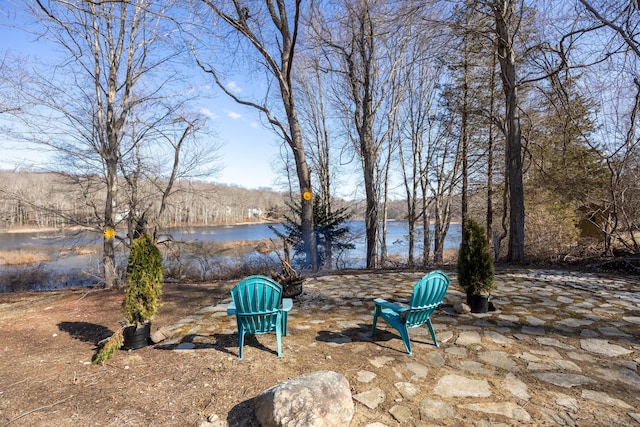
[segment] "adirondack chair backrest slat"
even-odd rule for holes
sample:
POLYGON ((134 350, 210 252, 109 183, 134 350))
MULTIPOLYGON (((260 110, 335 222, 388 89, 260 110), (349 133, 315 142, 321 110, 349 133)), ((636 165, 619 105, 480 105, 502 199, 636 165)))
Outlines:
POLYGON ((276 322, 280 321, 278 313, 273 314, 244 316, 242 315, 239 316, 239 320, 245 330, 246 333, 264 333, 273 331, 276 327, 276 322))
POLYGON ((449 279, 444 273, 437 271, 433 271, 416 283, 409 305, 409 309, 406 313, 405 321, 408 327, 421 325, 427 321, 442 301, 449 285, 449 279))
POLYGON ((231 291, 233 300, 236 306, 238 323, 239 321, 248 333, 265 333, 275 330, 281 316, 279 311, 281 300, 282 289, 279 284, 264 276, 250 276, 237 284, 231 291))

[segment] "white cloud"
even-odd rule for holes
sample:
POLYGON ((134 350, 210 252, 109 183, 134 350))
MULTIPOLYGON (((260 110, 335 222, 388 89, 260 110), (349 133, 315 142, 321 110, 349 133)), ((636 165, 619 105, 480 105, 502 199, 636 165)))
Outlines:
POLYGON ((227 116, 233 119, 239 119, 243 116, 241 114, 231 111, 230 110, 227 114, 229 115, 227 116))
POLYGON ((213 120, 217 119, 218 117, 218 116, 207 108, 201 108, 200 111, 200 113, 209 118, 213 120))
POLYGON ((256 122, 251 122, 250 124, 250 128, 251 127, 255 129, 259 128, 259 124, 256 122))
POLYGON ((229 81, 227 85, 227 88, 232 92, 236 93, 240 93, 242 92, 242 88, 238 86, 236 82, 234 81, 229 81))

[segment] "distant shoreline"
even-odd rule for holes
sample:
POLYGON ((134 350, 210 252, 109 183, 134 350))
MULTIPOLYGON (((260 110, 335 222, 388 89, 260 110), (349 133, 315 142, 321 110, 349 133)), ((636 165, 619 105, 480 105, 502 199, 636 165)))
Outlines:
MULTIPOLYGON (((20 228, 8 228, 0 229, 0 233, 13 234, 29 233, 44 232, 53 232, 62 231, 63 229, 52 227, 35 228, 31 227, 22 227, 20 228)), ((69 230, 73 229, 74 230, 79 230, 83 228, 69 228, 69 230)))
MULTIPOLYGON (((76 226, 62 228, 56 227, 26 227, 4 228, 0 228, 0 233, 12 234, 45 232, 47 233, 69 231, 71 230, 76 231, 93 231, 97 232, 99 231, 95 228, 76 226)), ((263 220, 258 221, 246 221, 234 223, 206 224, 198 224, 180 225, 165 227, 165 229, 184 228, 216 227, 219 226, 235 226, 257 224, 276 224, 280 221, 263 220)))

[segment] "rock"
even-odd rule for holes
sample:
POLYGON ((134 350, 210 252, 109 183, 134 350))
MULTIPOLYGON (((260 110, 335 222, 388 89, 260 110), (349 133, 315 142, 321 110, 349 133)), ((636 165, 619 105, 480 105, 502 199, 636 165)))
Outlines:
POLYGON ((445 365, 446 362, 444 358, 440 353, 441 352, 434 351, 426 355, 426 360, 429 364, 430 365, 434 367, 439 368, 445 365))
POLYGON ((428 367, 422 364, 415 362, 411 362, 406 364, 407 369, 414 374, 414 378, 423 378, 427 377, 428 373, 428 367))
POLYGON ((536 377, 541 380, 561 387, 567 388, 594 383, 595 381, 592 379, 583 375, 569 374, 551 372, 549 373, 545 373, 535 374, 536 377))
POLYGON ((158 344, 166 339, 170 336, 170 331, 164 326, 162 327, 151 334, 151 340, 154 344, 158 344))
POLYGON ((509 371, 513 371, 517 370, 517 365, 515 361, 510 358, 508 353, 503 351, 487 351, 479 354, 479 359, 483 362, 489 365, 502 369, 509 371))
POLYGON ((255 416, 260 426, 267 427, 274 427, 285 426, 290 427, 303 426, 334 427, 348 426, 353 416, 355 411, 348 380, 341 374, 331 371, 317 371, 284 382, 268 389, 259 394, 255 399, 255 416))
POLYGON ((375 373, 368 371, 360 371, 357 373, 357 377, 356 377, 359 382, 367 383, 371 381, 377 376, 375 373))
POLYGON ((619 399, 611 397, 605 393, 592 390, 588 390, 584 389, 586 390, 582 390, 582 397, 589 400, 596 401, 596 402, 611 406, 616 406, 625 409, 634 409, 634 407, 619 399))
POLYGON ((561 393, 557 393, 555 394, 556 396, 555 403, 559 405, 569 409, 575 412, 579 411, 579 407, 577 399, 561 393))
POLYGON ((419 408, 421 420, 438 419, 447 419, 460 418, 454 406, 448 402, 425 398, 420 403, 419 408))
POLYGON ((355 395, 352 397, 359 402, 366 406, 370 409, 376 409, 378 405, 384 401, 385 395, 383 391, 379 388, 375 388, 355 395))
POLYGON ((459 405, 460 408, 483 412, 489 414, 499 414, 517 421, 526 422, 531 421, 531 417, 523 408, 512 402, 489 402, 485 403, 463 404, 459 405))
POLYGON ((195 348, 195 344, 191 342, 183 342, 179 344, 174 348, 174 351, 187 351, 194 350, 195 348))
POLYGON ((377 368, 381 368, 388 363, 394 360, 394 358, 392 357, 385 356, 381 356, 369 360, 370 363, 377 368))
POLYGON ((514 396, 518 398, 526 401, 530 400, 530 397, 526 383, 519 379, 513 374, 509 373, 506 377, 503 384, 504 388, 510 392, 514 396))
POLYGON ((206 421, 202 422, 199 426, 200 427, 228 427, 228 424, 226 420, 224 420, 220 419, 218 415, 214 414, 212 414, 208 416, 206 421))
POLYGON ((629 416, 639 423, 640 423, 640 413, 628 413, 629 416))
POLYGON ((487 380, 477 380, 471 379, 458 375, 446 375, 440 378, 434 389, 434 393, 444 397, 488 397, 492 394, 487 380))
POLYGON ((465 346, 470 346, 477 345, 481 344, 481 337, 479 333, 475 331, 462 331, 459 335, 455 343, 456 345, 465 346))
POLYGON ((582 349, 591 353, 609 357, 616 357, 632 353, 632 351, 620 346, 614 344, 610 344, 609 341, 601 339, 582 339, 580 342, 582 349))
POLYGON ((395 405, 388 411, 393 417, 397 421, 401 424, 406 424, 412 416, 411 409, 405 406, 395 405))
POLYGON ((420 393, 420 388, 413 384, 408 382, 399 382, 394 384, 397 390, 399 391, 403 398, 408 399, 412 399, 420 393))
POLYGON ((504 335, 494 331, 488 330, 484 332, 484 334, 489 340, 496 344, 503 345, 508 345, 512 343, 513 343, 513 339, 509 338, 504 335))
POLYGON ((456 302, 453 308, 456 313, 464 314, 472 312, 471 311, 470 306, 461 301, 457 301, 459 302, 456 302))

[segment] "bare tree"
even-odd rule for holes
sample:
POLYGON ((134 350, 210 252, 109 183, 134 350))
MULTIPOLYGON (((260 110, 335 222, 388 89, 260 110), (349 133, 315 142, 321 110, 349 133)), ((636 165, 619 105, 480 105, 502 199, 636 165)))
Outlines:
POLYGON ((338 7, 325 9, 326 15, 322 15, 323 9, 317 9, 317 20, 314 24, 314 32, 323 43, 327 70, 334 73, 336 83, 335 100, 346 122, 347 131, 361 162, 366 200, 365 220, 366 232, 366 264, 368 268, 376 268, 379 237, 381 188, 385 162, 382 158, 384 143, 388 143, 388 115, 395 107, 387 95, 406 45, 406 39, 401 35, 406 26, 399 22, 404 18, 395 5, 377 1, 362 0, 357 2, 342 2, 338 7))
POLYGON ((409 64, 404 70, 402 82, 406 90, 400 109, 400 120, 403 142, 400 146, 400 161, 405 189, 407 208, 407 218, 409 230, 409 264, 414 259, 413 252, 416 225, 423 224, 423 252, 421 256, 421 265, 428 265, 432 240, 430 230, 432 215, 431 205, 433 200, 431 190, 433 174, 436 135, 439 131, 440 90, 447 73, 444 72, 445 64, 436 58, 443 55, 443 46, 439 43, 433 43, 436 38, 434 28, 426 28, 421 32, 421 36, 415 39, 406 60, 409 64), (428 38, 432 43, 425 43, 428 38))
MULTIPOLYGON (((29 114, 18 115, 28 130, 24 137, 57 153, 59 171, 72 179, 82 190, 83 197, 91 204, 96 226, 101 230, 114 229, 121 218, 134 215, 130 210, 136 207, 119 196, 120 171, 129 167, 127 161, 133 159, 141 160, 142 144, 152 144, 151 139, 175 125, 182 115, 185 98, 176 96, 179 80, 174 67, 179 51, 169 48, 165 15, 167 5, 145 0, 96 2, 39 1, 26 3, 28 10, 38 21, 43 37, 61 49, 65 56, 57 67, 33 69, 33 85, 23 93, 30 105, 29 114)), ((115 259, 116 239, 111 238, 111 233, 105 233, 103 244, 104 283, 108 287, 114 286, 118 278, 115 259)), ((178 159, 184 147, 177 142, 173 146, 174 158, 178 159)), ((148 153, 163 153, 161 149, 147 145, 148 153)), ((145 170, 147 179, 154 171, 150 167, 145 170)), ((168 182, 177 174, 169 173, 168 182)), ((171 191, 169 184, 162 193, 171 191)), ((186 124, 187 133, 191 127, 186 124)))
MULTIPOLYGON (((302 0, 296 0, 290 3, 280 0, 251 1, 237 0, 225 3, 208 0, 202 0, 217 19, 214 25, 221 30, 219 35, 227 49, 234 49, 232 43, 237 42, 247 49, 247 55, 261 65, 269 78, 268 85, 270 89, 273 79, 279 94, 279 105, 268 105, 268 89, 264 102, 254 101, 242 98, 231 89, 221 78, 220 64, 213 66, 207 63, 196 47, 196 58, 201 68, 212 76, 218 86, 229 96, 240 104, 254 108, 265 116, 269 123, 286 142, 290 148, 294 157, 300 193, 301 213, 301 227, 307 266, 311 266, 314 271, 318 269, 314 229, 311 173, 307 162, 293 85, 293 76, 295 53, 298 39, 302 0), (277 117, 278 107, 284 109, 286 122, 277 117), (228 29, 238 38, 226 40, 229 36, 228 29)), ((200 45, 204 50, 208 47, 200 45)))
MULTIPOLYGON (((496 154, 500 154, 496 148, 494 127, 496 122, 502 125, 505 121, 497 112, 495 106, 496 49, 495 32, 492 28, 495 18, 482 10, 477 2, 464 1, 445 22, 455 42, 450 43, 451 50, 448 56, 447 64, 452 74, 450 88, 444 93, 448 107, 455 118, 460 146, 461 161, 460 218, 462 231, 464 235, 466 220, 471 217, 480 217, 480 203, 470 204, 470 199, 486 188, 487 197, 482 204, 486 203, 485 215, 488 237, 493 234, 493 172, 496 154)), ((503 231, 506 238, 508 226, 503 231)))
POLYGON ((453 129, 453 119, 442 114, 439 118, 439 129, 436 137, 431 143, 433 147, 432 163, 429 168, 434 176, 429 181, 433 195, 434 223, 434 262, 439 263, 443 262, 444 248, 444 243, 451 221, 453 201, 459 184, 461 161, 461 146, 456 139, 456 135, 453 129))
MULTIPOLYGON (((335 172, 332 173, 332 156, 329 119, 327 109, 327 99, 324 91, 328 84, 323 78, 323 74, 316 52, 311 51, 303 59, 295 80, 297 84, 296 90, 300 93, 300 110, 301 124, 304 130, 303 135, 312 170, 315 174, 318 189, 316 197, 321 197, 316 209, 322 209, 322 217, 329 218, 334 214, 333 201, 333 189, 335 178, 335 172)), ((332 239, 326 238, 324 244, 324 268, 331 268, 333 257, 332 239)))
POLYGON ((122 159, 119 166, 123 180, 127 184, 122 186, 127 212, 126 222, 129 237, 134 238, 144 233, 150 233, 156 240, 163 225, 161 218, 172 203, 175 193, 189 191, 185 186, 177 186, 179 182, 203 175, 210 176, 218 170, 212 167, 202 168, 214 162, 217 145, 211 144, 199 148, 196 140, 205 137, 204 120, 200 117, 181 113, 171 108, 164 108, 157 104, 155 109, 160 115, 150 128, 144 121, 133 121, 132 131, 126 136, 132 140, 126 145, 127 150, 123 150, 122 159))
POLYGON ((520 26, 520 16, 516 11, 516 0, 495 0, 491 5, 495 19, 495 31, 497 39, 497 46, 498 60, 500 65, 503 90, 505 98, 506 170, 507 187, 509 191, 509 238, 507 260, 513 262, 520 262, 524 260, 525 226, 525 215, 521 135, 519 111, 518 90, 518 82, 516 70, 516 56, 514 36, 520 26))
MULTIPOLYGON (((471 14, 467 23, 459 23, 464 35, 472 38, 462 46, 467 46, 479 39, 487 39, 483 45, 488 58, 496 51, 504 99, 502 106, 502 118, 487 111, 483 113, 499 126, 505 138, 505 187, 507 196, 504 200, 509 204, 503 208, 508 216, 508 243, 507 260, 511 262, 523 262, 525 255, 525 215, 523 165, 524 150, 520 115, 522 110, 521 89, 534 82, 541 81, 558 72, 564 65, 561 57, 548 69, 539 65, 548 59, 545 55, 554 52, 549 43, 537 35, 541 32, 533 25, 536 14, 527 4, 513 0, 493 0, 480 2, 466 2, 465 11, 471 14), (488 20, 490 15, 492 23, 488 20)), ((462 126, 463 158, 465 163, 470 156, 467 151, 470 135, 468 129, 469 114, 472 110, 463 114, 462 119, 468 126, 462 126)), ((463 215, 466 208, 466 194, 468 190, 467 176, 469 165, 463 166, 463 215)), ((468 95, 466 84, 471 82, 465 77, 463 93, 468 95)), ((486 80, 490 79, 493 71, 487 67, 486 80)), ((467 111, 469 97, 462 103, 467 111)), ((485 109, 477 107, 478 112, 485 109)), ((465 76, 470 69, 466 68, 465 76)))
POLYGON ((605 160, 609 173, 608 196, 593 204, 590 216, 594 224, 600 228, 605 237, 605 253, 611 254, 615 243, 633 253, 640 253, 640 246, 636 234, 640 224, 637 195, 640 190, 638 176, 640 153, 640 133, 638 125, 640 106, 640 76, 637 68, 640 58, 640 37, 636 31, 640 21, 640 6, 637 2, 614 0, 605 6, 588 0, 577 0, 585 12, 576 20, 574 27, 564 38, 565 45, 577 52, 571 66, 578 68, 593 70, 590 80, 598 91, 590 95, 602 102, 599 126, 608 133, 599 132, 600 144, 593 142, 593 148, 598 150, 605 160), (589 34, 601 43, 594 45, 583 45, 578 47, 582 34, 589 34), (587 62, 583 59, 585 51, 589 53, 587 62))
POLYGON ((3 52, 0 58, 0 92, 2 95, 0 98, 0 115, 18 112, 21 108, 20 92, 26 75, 14 66, 21 63, 21 59, 13 57, 7 52, 3 52))

